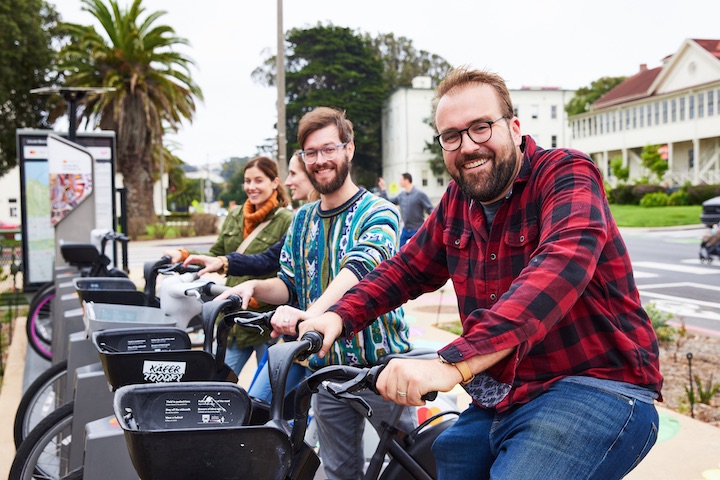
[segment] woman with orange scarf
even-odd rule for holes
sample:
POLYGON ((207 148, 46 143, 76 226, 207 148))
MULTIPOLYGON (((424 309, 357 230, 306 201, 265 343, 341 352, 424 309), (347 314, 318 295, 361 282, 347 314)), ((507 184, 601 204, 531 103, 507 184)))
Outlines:
MULTIPOLYGON (((278 176, 278 167, 275 161, 266 157, 258 157, 249 161, 244 170, 244 189, 249 199, 241 207, 237 207, 228 214, 216 241, 210 250, 210 255, 223 258, 225 267, 217 273, 226 274, 227 262, 224 256, 232 252, 251 254, 263 252, 280 240, 287 233, 293 214, 286 207, 289 203, 287 193, 278 176)), ((257 360, 261 358, 268 347, 269 335, 260 335, 254 330, 235 327, 229 334, 226 362, 238 375, 254 350, 257 360)), ((262 277, 240 276, 226 276, 226 285, 233 286, 252 278, 267 278, 276 276, 277 271, 262 277)), ((256 311, 270 310, 275 307, 253 301, 249 308, 256 311)))

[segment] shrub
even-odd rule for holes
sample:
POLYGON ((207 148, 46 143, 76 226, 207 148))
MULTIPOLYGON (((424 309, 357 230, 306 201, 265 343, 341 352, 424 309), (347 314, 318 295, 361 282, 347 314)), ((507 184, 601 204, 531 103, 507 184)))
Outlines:
POLYGON ((670 196, 663 192, 656 192, 654 193, 649 193, 643 196, 640 202, 640 206, 647 208, 659 207, 663 207, 668 205, 670 196))
POLYGON ((664 188, 659 185, 651 184, 636 184, 632 188, 634 198, 636 199, 636 204, 640 204, 641 199, 646 195, 650 193, 664 192, 664 188))
POLYGON ((690 197, 686 190, 679 190, 674 192, 669 196, 668 205, 673 206, 685 206, 690 205, 690 197))
POLYGON ((688 188, 687 190, 691 205, 699 205, 706 200, 707 200, 716 196, 720 196, 720 185, 696 185, 688 188))
POLYGON ((673 318, 673 314, 666 313, 659 310, 654 303, 650 303, 644 306, 644 308, 650 319, 653 329, 654 329, 660 345, 667 347, 673 342, 678 332, 674 327, 668 324, 669 320, 673 318))
POLYGON ((217 232, 217 215, 206 213, 197 213, 192 216, 191 221, 192 227, 196 235, 200 236, 216 234, 217 232))
POLYGON ((635 205, 639 202, 635 198, 633 194, 633 185, 620 185, 615 188, 608 191, 608 200, 610 203, 622 205, 635 205))
POLYGON ((170 233, 171 227, 167 224, 160 222, 156 222, 147 226, 147 233, 152 237, 156 239, 164 239, 170 233))

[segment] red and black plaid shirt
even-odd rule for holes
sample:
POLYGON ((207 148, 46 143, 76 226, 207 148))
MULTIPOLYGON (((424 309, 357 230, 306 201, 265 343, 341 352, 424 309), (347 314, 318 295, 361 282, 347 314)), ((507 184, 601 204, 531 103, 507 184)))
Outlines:
POLYGON ((356 332, 384 312, 445 284, 448 278, 453 280, 464 334, 439 352, 451 362, 515 347, 515 353, 486 371, 493 379, 512 386, 510 393, 495 406, 499 411, 530 401, 563 377, 578 375, 620 381, 642 386, 660 394, 662 379, 659 369, 657 340, 636 288, 629 255, 608 206, 600 173, 588 157, 577 151, 565 149, 542 150, 526 135, 522 166, 510 197, 502 203, 489 230, 481 206, 469 201, 452 181, 440 203, 413 238, 397 255, 379 265, 331 309, 343 318, 346 332, 356 332))

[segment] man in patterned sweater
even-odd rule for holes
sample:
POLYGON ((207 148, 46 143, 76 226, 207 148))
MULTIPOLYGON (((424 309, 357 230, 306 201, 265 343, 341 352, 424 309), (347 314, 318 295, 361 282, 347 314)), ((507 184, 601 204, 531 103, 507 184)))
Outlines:
POLYGON ((464 333, 440 351, 438 360, 392 360, 379 377, 378 386, 384 398, 406 405, 422 405, 421 395, 431 391, 448 391, 460 382, 474 401, 453 426, 440 435, 433 446, 440 479, 621 479, 642 460, 657 439, 658 418, 654 403, 662 389, 657 340, 635 284, 629 255, 609 208, 599 171, 588 156, 571 149, 543 150, 531 137, 522 135, 506 85, 500 76, 461 67, 451 73, 437 88, 435 123, 446 166, 453 179, 438 206, 413 238, 394 257, 382 263, 322 316, 302 323, 299 331, 318 330, 326 335, 322 352, 339 336, 350 339, 372 318, 453 280, 464 333))
MULTIPOLYGON (((355 185, 349 175, 349 167, 355 151, 352 124, 342 111, 326 107, 319 107, 303 116, 299 123, 298 140, 303 149, 300 154, 309 178, 321 198, 300 208, 294 217, 280 256, 281 269, 278 278, 248 281, 225 292, 219 298, 225 298, 231 294, 241 295, 244 308, 252 296, 263 302, 280 305, 273 317, 273 336, 296 333, 296 322, 321 314, 382 261, 395 255, 398 241, 399 213, 391 203, 355 185), (295 308, 283 304, 289 303, 300 306, 295 308)), ((363 439, 364 418, 350 406, 322 390, 315 397, 314 411, 317 422, 321 456, 325 473, 330 479, 361 479, 364 468, 363 439)), ((388 310, 369 323, 351 339, 344 339, 333 344, 323 357, 313 356, 309 357, 309 369, 315 370, 329 364, 368 366, 376 364, 378 358, 386 354, 407 352, 411 347, 402 308, 388 310)), ((359 393, 373 408, 372 423, 386 421, 393 404, 370 392, 359 393)), ((405 412, 402 424, 405 428, 412 428, 414 417, 409 408, 405 412)))

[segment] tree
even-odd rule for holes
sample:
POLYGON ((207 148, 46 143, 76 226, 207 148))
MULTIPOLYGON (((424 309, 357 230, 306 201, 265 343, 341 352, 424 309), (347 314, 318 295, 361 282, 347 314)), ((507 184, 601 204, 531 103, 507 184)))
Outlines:
POLYGON ((667 161, 663 159, 659 151, 660 145, 648 145, 643 147, 641 154, 641 162, 643 166, 656 176, 657 180, 660 181, 668 169, 668 165, 667 161))
POLYGON ((621 76, 619 77, 604 77, 592 82, 589 87, 583 87, 577 90, 574 96, 565 107, 566 113, 570 116, 577 115, 586 112, 593 103, 626 79, 626 77, 621 76))
POLYGON ((120 9, 116 0, 108 0, 109 7, 101 0, 83 0, 83 9, 91 13, 102 25, 102 35, 94 27, 75 24, 62 24, 63 30, 75 40, 64 46, 60 53, 59 69, 68 86, 83 87, 93 86, 114 87, 115 91, 97 96, 89 96, 79 102, 78 113, 89 122, 106 130, 114 130, 117 136, 118 170, 122 175, 127 192, 128 217, 132 220, 129 226, 131 235, 142 233, 146 225, 155 221, 152 191, 155 172, 153 157, 156 145, 160 148, 165 127, 177 130, 183 119, 191 120, 195 110, 195 101, 202 98, 202 90, 192 81, 189 69, 194 61, 176 50, 179 45, 188 45, 187 40, 176 36, 172 27, 156 24, 157 20, 167 12, 159 11, 146 15, 141 0, 135 0, 128 9, 120 9))
MULTIPOLYGON (((391 34, 373 38, 368 35, 362 36, 347 28, 319 25, 305 30, 293 29, 286 32, 286 105, 288 152, 296 149, 297 123, 302 115, 318 105, 334 106, 344 109, 355 126, 355 142, 357 146, 354 163, 354 175, 359 184, 374 185, 382 164, 381 151, 381 124, 383 103, 391 91, 399 86, 409 86, 415 76, 428 75, 437 81, 450 69, 450 65, 439 57, 423 51, 417 52, 412 46, 412 42, 402 37, 396 40, 391 34)), ((252 74, 255 80, 268 86, 275 85, 275 57, 271 56, 252 74)))
POLYGON ((411 40, 404 37, 395 38, 392 34, 379 34, 377 38, 365 33, 364 40, 371 45, 379 59, 383 62, 384 68, 383 74, 386 85, 387 93, 400 86, 411 86, 414 78, 420 76, 429 76, 434 86, 445 77, 452 67, 449 63, 440 56, 421 50, 416 50, 411 40))
POLYGON ((42 0, 4 0, 0 9, 0 56, 0 176, 15 166, 17 161, 16 142, 16 128, 49 128, 47 117, 47 97, 30 94, 30 89, 50 85, 53 77, 51 67, 55 53, 52 47, 52 42, 55 35, 58 16, 54 8, 42 0))

